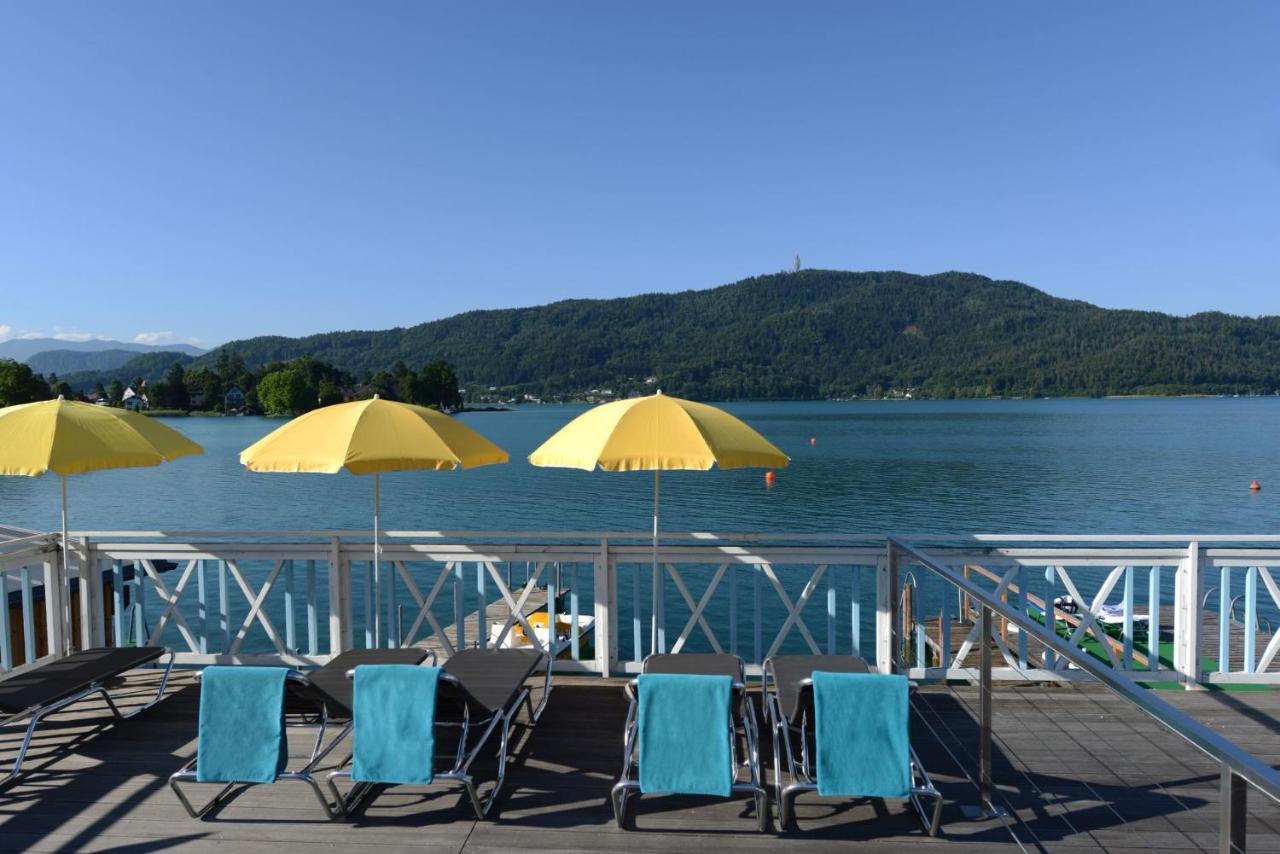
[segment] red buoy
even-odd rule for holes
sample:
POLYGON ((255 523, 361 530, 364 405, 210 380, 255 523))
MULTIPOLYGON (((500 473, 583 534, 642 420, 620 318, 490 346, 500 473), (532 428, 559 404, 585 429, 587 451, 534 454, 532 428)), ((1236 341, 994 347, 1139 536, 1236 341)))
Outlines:
POLYGON ((810 445, 815 447, 817 442, 816 437, 815 437, 811 437, 809 441, 810 445))
POLYGON ((1261 486, 1259 482, 1255 479, 1250 483, 1249 489, 1256 492, 1261 490, 1261 486))
POLYGON ((765 481, 767 487, 771 487, 775 484, 776 480, 776 475, 774 471, 771 470, 766 472, 764 477, 765 481))

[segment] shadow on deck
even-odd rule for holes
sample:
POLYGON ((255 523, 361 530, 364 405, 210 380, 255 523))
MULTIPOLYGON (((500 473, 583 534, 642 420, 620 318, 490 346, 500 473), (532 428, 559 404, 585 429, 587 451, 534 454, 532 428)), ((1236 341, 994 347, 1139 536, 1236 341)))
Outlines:
MULTIPOLYGON (((621 763, 621 735, 626 708, 619 680, 562 676, 538 728, 517 727, 505 791, 495 820, 476 822, 459 791, 443 786, 390 788, 350 822, 326 822, 306 786, 287 782, 245 789, 206 821, 189 820, 167 786, 167 777, 194 753, 198 689, 188 673, 174 678, 168 698, 146 714, 113 727, 103 706, 88 702, 45 724, 28 759, 29 774, 0 795, 0 850, 49 851, 343 851, 486 852, 509 851, 846 851, 853 840, 872 851, 896 851, 921 846, 1044 851, 1217 850, 1218 768, 1143 714, 1101 690, 1086 686, 997 688, 995 773, 999 799, 1013 815, 1008 823, 965 821, 959 806, 975 802, 976 689, 933 685, 920 690, 914 698, 913 742, 947 800, 941 836, 930 840, 903 804, 802 799, 797 810, 801 831, 784 835, 756 834, 749 801, 646 796, 636 804, 636 830, 616 830, 607 796, 621 763)), ((1233 695, 1202 693, 1164 696, 1273 765, 1280 764, 1280 691, 1233 695)), ((1255 793, 1250 799, 1250 850, 1280 851, 1280 808, 1255 793)), ((132 675, 123 694, 139 703, 157 675, 145 670, 132 675)), ((21 732, 9 729, 0 740, 0 762, 12 758, 21 732)), ((309 748, 308 730, 290 730, 292 754, 300 758, 309 748)), ((767 737, 762 761, 771 768, 767 737)))

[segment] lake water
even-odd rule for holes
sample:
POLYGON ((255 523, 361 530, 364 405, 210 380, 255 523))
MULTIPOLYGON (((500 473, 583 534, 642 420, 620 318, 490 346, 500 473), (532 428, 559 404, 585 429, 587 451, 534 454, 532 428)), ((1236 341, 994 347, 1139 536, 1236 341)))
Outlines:
MULTIPOLYGON (((760 470, 673 472, 662 476, 663 526, 666 530, 871 533, 1092 533, 1137 534, 1280 533, 1280 399, 1147 399, 938 402, 743 403, 726 405, 790 454, 793 461, 769 489, 760 470), (1265 486, 1258 494, 1247 489, 1252 478, 1265 486)), ((367 529, 371 518, 372 480, 366 476, 250 474, 237 461, 238 452, 283 422, 264 418, 187 418, 168 421, 204 446, 205 454, 156 468, 92 473, 69 481, 72 529, 193 530, 367 529)), ((526 455, 585 406, 533 406, 506 412, 464 414, 461 418, 511 452, 512 463, 469 471, 404 473, 383 476, 384 529, 523 530, 646 530, 650 524, 652 477, 650 473, 606 473, 532 468, 526 455)), ((0 522, 48 531, 58 526, 58 479, 0 477, 0 522)), ((620 645, 625 658, 642 655, 633 642, 628 579, 620 579, 620 645)), ((723 595, 705 613, 722 640, 730 620, 723 595)), ((669 584, 666 598, 670 628, 681 625, 687 609, 669 584)), ((842 570, 836 581, 841 614, 848 612, 855 576, 842 570)), ((1102 569, 1075 574, 1087 597, 1101 583, 1102 569)), ((944 590, 933 582, 922 593, 929 613, 936 613, 944 590)), ((763 623, 777 626, 784 613, 771 595, 764 605, 763 623)), ((269 651, 270 643, 256 626, 244 650, 269 651)), ((783 574, 782 581, 795 598, 808 572, 783 574)), ((857 594, 867 610, 873 608, 873 580, 866 576, 857 594)), ((823 596, 812 599, 805 617, 823 625, 823 596)), ((639 573, 639 591, 649 590, 648 567, 623 567, 621 573, 639 573)), ((451 623, 451 592, 437 602, 437 617, 451 623)), ((858 633, 863 650, 872 643, 872 621, 864 620, 858 633)), ((238 625, 247 605, 237 600, 229 605, 232 626, 238 625)), ((1264 595, 1261 613, 1274 624, 1280 617, 1264 595)), ((358 562, 352 580, 359 591, 368 562, 358 562)), ((1171 603, 1172 575, 1166 572, 1161 597, 1171 603)), ((686 575, 697 596, 713 566, 699 579, 686 575)), ((362 638, 365 612, 356 605, 356 634, 362 638)), ((270 565, 259 561, 244 571, 259 577, 270 565)), ((752 627, 739 623, 740 641, 748 645, 752 627)), ((591 585, 584 584, 582 608, 589 614, 591 585)), ((171 626, 162 642, 183 645, 171 626)), ((794 632, 784 651, 802 651, 794 632)), ((468 602, 474 592, 474 578, 463 586, 468 602)), ((647 625, 646 592, 638 619, 647 625)), ((284 608, 275 591, 267 607, 284 608)), ((403 587, 396 601, 411 606, 403 587)), ((706 648, 697 636, 688 649, 706 648)), ((739 594, 750 596, 744 578, 739 594)), ((194 604, 183 608, 195 620, 194 604)))
MULTIPOLYGON (((1199 399, 744 403, 726 405, 793 457, 769 489, 760 470, 666 473, 662 482, 662 524, 668 530, 989 533, 1280 533, 1280 399, 1199 399), (1252 478, 1265 486, 1259 494, 1247 489, 1252 478)), ((207 453, 156 468, 93 473, 68 481, 73 529, 252 529, 363 528, 369 525, 373 481, 365 476, 249 474, 237 463, 238 452, 282 422, 272 418, 184 418, 167 422, 203 445, 207 453)), ((566 529, 646 530, 651 512, 652 475, 541 469, 528 465, 526 455, 585 406, 527 406, 511 412, 469 413, 460 417, 510 451, 512 463, 468 471, 403 473, 383 476, 383 525, 389 529, 547 530, 566 529)), ((58 527, 57 478, 0 477, 0 522, 38 529, 58 527)))

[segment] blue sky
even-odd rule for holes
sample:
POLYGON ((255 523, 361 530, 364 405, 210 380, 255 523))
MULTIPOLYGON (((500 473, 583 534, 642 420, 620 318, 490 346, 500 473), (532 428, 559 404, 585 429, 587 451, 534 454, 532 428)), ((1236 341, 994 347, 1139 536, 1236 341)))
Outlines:
POLYGON ((706 287, 789 267, 795 252, 814 268, 975 271, 1109 306, 1280 315, 1280 3, 573 3, 77 2, 9 0, 0 11, 0 338, 35 333, 217 343, 235 337, 405 325, 471 309, 706 287))

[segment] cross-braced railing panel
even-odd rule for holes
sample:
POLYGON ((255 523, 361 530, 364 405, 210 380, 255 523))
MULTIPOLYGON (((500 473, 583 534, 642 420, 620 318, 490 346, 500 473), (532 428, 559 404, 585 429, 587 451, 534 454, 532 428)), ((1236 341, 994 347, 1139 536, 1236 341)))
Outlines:
MULTIPOLYGON (((465 646, 527 644, 572 659, 567 668, 605 673, 632 672, 651 651, 736 653, 756 665, 772 654, 853 652, 884 666, 891 657, 920 678, 966 677, 976 654, 973 609, 959 594, 939 590, 930 576, 878 543, 841 536, 674 535, 654 548, 635 535, 549 534, 451 538, 437 532, 386 534, 375 566, 371 538, 358 532, 243 534, 134 532, 126 534, 74 534, 69 543, 70 573, 64 580, 57 537, 0 542, 0 575, 13 602, 0 631, 0 666, 19 669, 32 657, 94 644, 162 644, 178 650, 178 662, 251 661, 314 664, 351 647, 424 644, 445 656, 465 646)), ((1065 644, 1141 681, 1280 682, 1280 545, 1223 546, 1138 538, 1115 546, 1092 537, 1013 537, 1010 544, 975 536, 966 545, 932 545, 930 553, 1042 625, 1052 625, 1065 644)), ((1002 623, 991 646, 1003 676, 1071 679, 1081 672, 1002 623)))
POLYGON ((117 646, 160 645, 174 649, 179 663, 194 664, 229 661, 250 662, 278 662, 300 665, 324 661, 333 651, 330 635, 330 553, 311 546, 270 544, 259 547, 190 546, 186 551, 129 544, 98 546, 91 551, 88 565, 96 568, 103 601, 97 605, 103 620, 105 641, 117 646))
MULTIPOLYGON (((1055 632, 1073 647, 1120 670, 1141 672, 1144 679, 1172 678, 1170 662, 1160 646, 1171 623, 1165 612, 1178 566, 1137 565, 1087 558, 1072 554, 1073 563, 1044 563, 987 556, 980 560, 965 560, 963 556, 952 566, 964 576, 1055 632)), ((925 589, 910 596, 914 611, 909 617, 915 631, 902 633, 913 654, 904 658, 915 669, 969 672, 975 665, 979 632, 972 603, 950 592, 925 589), (957 627, 963 632, 954 646, 951 635, 957 627)), ((1066 661, 1028 641, 1026 636, 1002 621, 991 643, 1011 673, 1071 676, 1072 672, 1066 661)))
POLYGON ((865 548, 808 550, 772 547, 685 546, 659 549, 656 578, 652 561, 640 549, 619 550, 616 566, 619 635, 624 651, 621 669, 633 672, 647 654, 655 651, 732 653, 743 656, 755 671, 765 659, 777 653, 861 653, 869 644, 863 614, 874 614, 873 585, 880 553, 865 548))

